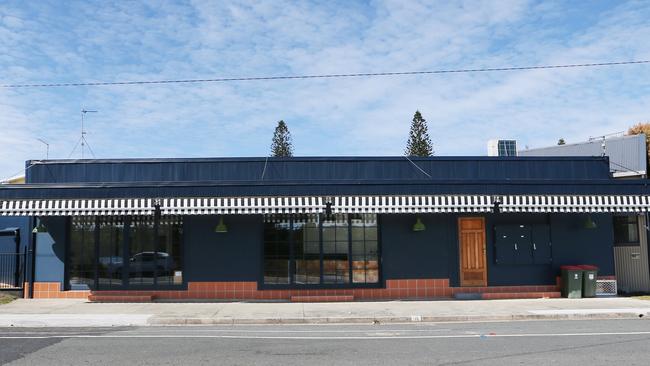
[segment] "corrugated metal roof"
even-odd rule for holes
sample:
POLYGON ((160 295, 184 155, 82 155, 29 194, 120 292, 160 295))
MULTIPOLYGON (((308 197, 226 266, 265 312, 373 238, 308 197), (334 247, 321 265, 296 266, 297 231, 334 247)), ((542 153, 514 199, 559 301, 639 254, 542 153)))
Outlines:
POLYGON ((368 157, 266 158, 155 159, 84 160, 28 161, 27 185, 0 185, 0 199, 41 198, 120 198, 265 196, 320 195, 393 195, 472 194, 649 194, 648 180, 617 180, 610 178, 608 157, 441 157, 419 158, 391 157, 368 157))
POLYGON ((557 179, 584 180, 609 178, 608 159, 599 157, 527 157, 448 157, 408 158, 403 157, 344 157, 242 158, 176 159, 75 160, 32 161, 33 165, 27 170, 27 183, 96 183, 232 181, 247 182, 326 181, 335 182, 381 180, 502 180, 557 179))
MULTIPOLYGON (((646 138, 644 134, 609 138, 605 139, 605 155, 609 157, 610 161, 610 170, 615 176, 636 175, 645 175, 647 171, 646 154, 646 138)), ((539 157, 562 156, 601 156, 603 152, 603 139, 596 139, 594 140, 585 142, 522 150, 517 153, 521 156, 535 156, 539 157)))

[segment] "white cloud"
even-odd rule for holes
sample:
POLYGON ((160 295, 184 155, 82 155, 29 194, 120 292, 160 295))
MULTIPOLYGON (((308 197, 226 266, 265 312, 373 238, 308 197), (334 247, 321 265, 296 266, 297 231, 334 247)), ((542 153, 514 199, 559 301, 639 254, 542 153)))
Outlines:
MULTIPOLYGON (((0 73, 2 83, 62 81, 183 79, 209 77, 393 71, 605 61, 650 58, 649 4, 642 2, 631 2, 590 9, 566 8, 566 4, 518 1, 433 3, 427 1, 317 2, 220 2, 192 1, 184 3, 166 2, 153 6, 142 3, 16 3, 0 5, 0 73)), ((66 159, 78 137, 80 108, 95 108, 101 112, 88 116, 89 142, 99 157, 202 156, 267 155, 275 121, 285 119, 293 134, 297 155, 383 155, 402 154, 410 120, 416 108, 427 118, 438 155, 484 155, 486 139, 497 136, 514 137, 523 145, 538 146, 554 143, 559 137, 571 140, 622 130, 639 120, 648 120, 647 66, 448 75, 145 86, 0 90, 0 177, 19 170, 26 159, 43 157, 43 148, 34 138, 43 137, 52 143, 51 156, 66 159)))

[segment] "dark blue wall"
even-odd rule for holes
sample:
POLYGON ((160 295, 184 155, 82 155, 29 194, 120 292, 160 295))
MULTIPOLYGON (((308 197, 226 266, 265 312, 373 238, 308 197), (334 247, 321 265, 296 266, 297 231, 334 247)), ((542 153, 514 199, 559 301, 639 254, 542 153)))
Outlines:
POLYGON ((266 182, 300 180, 308 181, 329 180, 442 180, 506 180, 563 179, 574 180, 609 179, 609 166, 607 157, 445 157, 411 158, 411 162, 404 157, 313 157, 269 158, 252 158, 149 159, 64 160, 40 161, 27 161, 29 168, 26 172, 27 183, 119 182, 189 182, 212 181, 262 181, 266 182))
POLYGON ((214 229, 218 223, 218 216, 184 216, 185 274, 185 280, 189 282, 194 281, 257 281, 260 277, 262 263, 261 259, 263 247, 263 227, 262 216, 256 215, 241 215, 237 216, 225 216, 224 222, 228 228, 228 233, 215 233, 214 229))
POLYGON ((600 275, 614 275, 613 252, 613 227, 612 216, 608 214, 595 214, 591 216, 598 226, 594 229, 587 229, 583 226, 588 215, 576 214, 553 214, 549 215, 539 214, 503 214, 499 215, 488 215, 486 235, 488 247, 488 284, 496 286, 501 285, 533 285, 546 284, 551 285, 556 283, 556 276, 560 274, 560 265, 585 264, 590 264, 598 266, 600 275), (495 253, 494 242, 494 225, 509 224, 543 224, 547 222, 550 226, 552 249, 552 264, 510 265, 496 264, 494 260, 495 253))
MULTIPOLYGON (((613 252, 613 236, 612 217, 608 214, 591 215, 597 225, 597 229, 585 229, 583 224, 588 216, 577 214, 553 214, 548 216, 544 214, 495 214, 486 216, 486 242, 489 286, 555 284, 560 265, 571 264, 593 264, 600 268, 599 275, 614 275, 613 252), (495 263, 494 236, 494 225, 513 224, 544 224, 549 222, 553 247, 553 264, 508 265, 495 263)), ((459 286, 459 264, 457 215, 434 215, 420 215, 427 228, 425 232, 413 232, 412 227, 416 219, 416 215, 383 215, 381 219, 383 268, 383 279, 432 278, 449 278, 451 286, 459 286)))
POLYGON ((43 220, 43 222, 47 228, 47 233, 38 233, 36 236, 36 257, 35 282, 64 282, 64 274, 65 266, 64 266, 67 229, 66 226, 68 221, 66 217, 51 217, 43 220))
MULTIPOLYGON (((530 285, 555 284, 555 278, 559 273, 559 266, 566 264, 593 264, 599 266, 601 275, 614 275, 612 217, 608 214, 591 215, 597 225, 597 229, 584 229, 585 214, 495 214, 486 216, 486 230, 488 273, 489 286, 510 285, 530 285), (553 247, 553 264, 519 265, 494 264, 494 225, 513 224, 541 224, 549 222, 553 247)), ((184 277, 186 282, 199 281, 258 281, 262 276, 263 224, 261 215, 224 216, 229 233, 215 233, 214 229, 218 222, 218 216, 184 216, 184 277)), ((447 214, 419 215, 427 229, 422 232, 413 232, 412 227, 416 220, 416 215, 380 215, 382 267, 382 279, 449 278, 451 286, 459 286, 459 266, 457 220, 459 215, 447 214)), ((46 221, 48 233, 38 234, 36 281, 64 281, 64 260, 66 233, 66 218, 51 218, 46 221)))
POLYGON ((211 197, 286 196, 314 195, 318 196, 347 195, 421 195, 444 194, 476 194, 499 195, 534 194, 605 195, 649 195, 648 179, 622 180, 606 179, 581 181, 561 180, 510 180, 506 181, 492 180, 417 180, 408 181, 401 180, 349 181, 287 181, 266 183, 262 181, 230 182, 215 181, 191 183, 175 182, 153 183, 103 183, 24 185, 0 185, 0 200, 6 199, 111 198, 211 197))
MULTIPOLYGON (((488 275, 488 285, 494 286, 517 285, 548 285, 555 284, 555 278, 556 274, 552 264, 533 264, 525 265, 499 264, 495 263, 496 250, 494 245, 495 241, 495 235, 494 226, 499 225, 523 225, 548 224, 548 219, 547 215, 541 214, 500 214, 486 216, 486 232, 488 275)), ((455 283, 460 284, 459 278, 457 278, 455 283)), ((551 236, 554 230, 551 227, 551 236)), ((553 258, 554 261, 558 259, 553 258)))
MULTIPOLYGON (((66 218, 62 217, 52 217, 43 220, 49 232, 36 234, 36 256, 35 281, 48 282, 58 282, 63 283, 64 279, 64 266, 66 235, 66 218)), ((32 234, 29 228, 29 218, 25 217, 2 217, 0 220, 0 229, 11 227, 16 227, 20 228, 21 234, 21 251, 28 248, 30 238, 32 234)), ((4 237, 2 240, 3 252, 10 238, 4 237)), ((11 245, 13 249, 13 240, 11 245)))
POLYGON ((599 275, 615 275, 613 252, 614 235, 612 215, 608 214, 590 215, 598 226, 594 229, 584 229, 584 222, 588 216, 585 215, 557 214, 550 217, 552 232, 554 252, 557 257, 554 261, 554 268, 559 271, 559 265, 574 264, 592 264, 600 267, 599 275))
POLYGON ((649 194, 648 180, 614 180, 609 174, 608 158, 604 157, 446 157, 412 158, 410 162, 404 157, 334 157, 294 158, 145 159, 105 160, 71 160, 29 161, 26 175, 27 185, 0 185, 0 199, 105 198, 213 197, 232 196, 353 195, 500 194, 649 194))
POLYGON ((425 231, 415 232, 411 229, 416 221, 416 215, 382 215, 380 219, 382 263, 383 267, 383 279, 390 279, 446 278, 450 277, 458 257, 456 246, 450 244, 456 241, 456 220, 454 216, 430 214, 419 216, 426 227, 425 231))
MULTIPOLYGON (((20 229, 20 243, 21 251, 28 246, 29 240, 31 233, 29 226, 29 218, 25 217, 11 217, 8 216, 4 217, 0 217, 0 230, 17 228, 20 229)), ((12 237, 0 237, 0 252, 6 253, 15 251, 15 243, 12 237)))
MULTIPOLYGON (((184 281, 258 281, 261 271, 261 262, 263 234, 262 216, 242 215, 240 216, 226 216, 225 223, 228 227, 229 233, 215 233, 214 229, 218 221, 217 216, 185 216, 184 221, 184 281)), ((64 268, 67 227, 67 219, 62 217, 52 217, 44 221, 49 232, 37 234, 36 267, 36 281, 49 282, 64 282, 64 268)))

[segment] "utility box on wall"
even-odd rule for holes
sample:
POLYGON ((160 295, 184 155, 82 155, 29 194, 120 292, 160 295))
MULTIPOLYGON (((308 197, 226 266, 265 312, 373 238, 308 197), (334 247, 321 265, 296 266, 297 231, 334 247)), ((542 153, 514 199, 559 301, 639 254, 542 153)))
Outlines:
POLYGON ((552 261, 552 246, 550 238, 550 229, 548 225, 541 224, 529 225, 511 225, 496 225, 494 228, 494 235, 495 263, 501 265, 519 265, 542 264, 550 264, 552 261))

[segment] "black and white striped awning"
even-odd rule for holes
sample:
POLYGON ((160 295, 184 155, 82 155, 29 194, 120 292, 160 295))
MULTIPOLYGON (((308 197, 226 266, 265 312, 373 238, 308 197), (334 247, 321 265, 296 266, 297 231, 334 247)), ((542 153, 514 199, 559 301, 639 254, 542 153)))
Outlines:
POLYGON ((131 199, 79 199, 57 200, 14 200, 0 201, 0 216, 110 216, 133 215, 152 215, 154 211, 153 199, 131 199))
POLYGON ((162 199, 160 205, 161 213, 164 215, 172 214, 199 215, 222 214, 278 214, 301 213, 319 213, 324 211, 325 207, 324 201, 322 197, 238 197, 234 198, 184 198, 162 199))
POLYGON ((614 195, 593 195, 589 196, 583 195, 519 195, 515 196, 501 196, 499 207, 500 212, 538 212, 542 213, 555 212, 565 212, 570 213, 581 212, 590 213, 605 212, 609 213, 624 212, 646 212, 650 211, 650 196, 614 195))
POLYGON ((537 212, 541 213, 554 212, 611 212, 650 212, 650 196, 576 195, 511 195, 499 196, 477 195, 430 195, 412 196, 403 195, 399 196, 343 196, 325 197, 315 196, 293 197, 248 197, 136 199, 71 199, 49 200, 0 200, 0 216, 96 216, 153 215, 158 204, 162 215, 262 214, 318 214, 326 211, 326 207, 330 205, 332 214, 347 213, 477 213, 492 212, 497 201, 500 212, 537 212))
POLYGON ((425 196, 361 196, 333 197, 332 209, 334 213, 436 213, 459 212, 491 212, 493 208, 492 196, 483 195, 427 195, 425 196))

